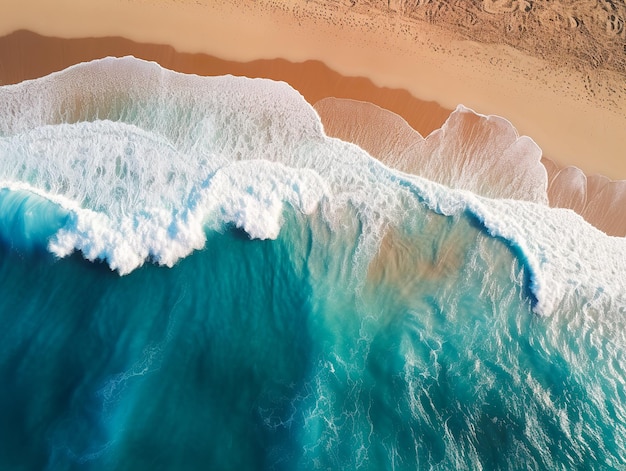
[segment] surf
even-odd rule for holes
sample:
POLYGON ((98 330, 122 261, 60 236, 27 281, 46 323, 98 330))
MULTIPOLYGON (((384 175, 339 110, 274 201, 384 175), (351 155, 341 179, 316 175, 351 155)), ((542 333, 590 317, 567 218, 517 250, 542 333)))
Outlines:
MULTIPOLYGON (((545 173, 528 173, 537 193, 526 202, 489 185, 485 196, 473 179, 438 182, 384 164, 353 143, 328 136, 315 109, 287 84, 258 79, 187 76, 129 57, 83 63, 41 79, 0 88, 0 280, 4 333, 0 374, 7 386, 0 397, 13 431, 2 429, 8 466, 25 459, 29 468, 149 469, 156 465, 250 469, 338 468, 429 467, 461 468, 623 465, 626 414, 623 409, 624 389, 625 239, 607 236, 570 211, 545 205, 545 173)), ((535 164, 535 146, 508 130, 513 157, 526 149, 535 164)), ((457 136, 451 123, 436 154, 471 136, 457 136)), ((510 126, 505 120, 493 119, 497 128, 510 126)), ((458 114, 475 119, 467 109, 458 114)))

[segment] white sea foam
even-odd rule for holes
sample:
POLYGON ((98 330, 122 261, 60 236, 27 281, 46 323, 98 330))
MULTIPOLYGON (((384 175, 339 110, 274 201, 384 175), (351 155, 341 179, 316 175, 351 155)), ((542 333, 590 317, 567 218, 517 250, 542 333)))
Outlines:
POLYGON ((254 238, 276 238, 279 232, 285 203, 308 215, 319 207, 331 228, 339 226, 346 209, 351 207, 363 226, 357 252, 365 263, 372 258, 388 225, 399 225, 420 203, 443 215, 468 214, 480 221, 491 235, 503 238, 531 272, 537 312, 551 314, 571 293, 591 299, 600 292, 603 299, 623 299, 626 283, 623 267, 626 260, 626 240, 607 237, 569 210, 553 210, 539 204, 510 200, 492 200, 389 169, 356 146, 325 136, 316 113, 295 90, 283 83, 232 77, 201 77, 178 74, 134 58, 106 59, 77 66, 35 81, 0 88, 0 180, 29 185, 52 198, 72 202, 69 222, 50 240, 50 250, 61 257, 79 249, 88 260, 103 259, 124 275, 150 260, 169 266, 204 245, 206 228, 219 229, 229 224, 241 228, 254 238))
POLYGON ((465 189, 486 197, 524 200, 547 204, 547 176, 545 167, 540 163, 542 151, 529 136, 519 136, 513 125, 502 117, 481 115, 461 105, 449 115, 442 127, 432 132, 425 138, 397 114, 370 103, 340 98, 327 97, 317 102, 314 107, 319 112, 326 131, 330 135, 357 144, 390 167, 444 184, 452 188, 465 189))
MULTIPOLYGON (((624 270, 626 259, 626 239, 608 236, 588 223, 579 215, 568 209, 550 208, 540 204, 513 200, 498 200, 479 197, 468 192, 450 191, 432 182, 422 180, 416 182, 416 189, 432 209, 440 213, 450 215, 467 211, 479 219, 491 235, 502 238, 519 254, 531 272, 531 289, 536 297, 535 312, 549 314, 556 310, 566 297, 576 293, 590 299, 598 300, 598 293, 608 303, 625 304, 626 274, 624 270)), ((415 181, 415 177, 406 176, 408 180, 415 181)))

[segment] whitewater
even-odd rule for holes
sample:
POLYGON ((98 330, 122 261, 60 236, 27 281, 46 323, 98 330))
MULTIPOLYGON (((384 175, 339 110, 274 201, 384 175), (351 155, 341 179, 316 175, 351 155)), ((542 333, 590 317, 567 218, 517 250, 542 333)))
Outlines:
MULTIPOLYGON (((455 125, 479 115, 460 107, 451 119, 436 150, 419 148, 429 166, 418 172, 398 155, 391 168, 352 143, 328 137, 316 111, 288 84, 261 79, 183 75, 136 58, 105 58, 20 84, 0 87, 0 316, 5 327, 0 348, 0 410, 6 419, 0 427, 0 467, 14 469, 529 469, 617 468, 626 466, 626 324, 626 239, 606 236, 571 210, 548 208, 545 172, 531 172, 512 189, 500 167, 481 168, 482 179, 455 164, 455 125)), ((493 136, 494 147, 477 146, 477 152, 506 154, 507 162, 541 157, 530 138, 517 138, 509 122, 497 120, 504 132, 493 136)))

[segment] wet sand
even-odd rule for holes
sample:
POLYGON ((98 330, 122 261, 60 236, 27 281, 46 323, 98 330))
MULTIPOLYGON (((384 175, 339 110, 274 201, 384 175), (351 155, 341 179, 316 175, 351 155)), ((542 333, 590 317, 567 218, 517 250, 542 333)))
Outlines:
POLYGON ((626 81, 618 63, 603 61, 596 50, 580 51, 566 41, 560 52, 559 34, 569 38, 582 33, 581 29, 565 36, 561 17, 587 19, 586 28, 594 34, 579 44, 590 44, 590 38, 612 50, 621 45, 620 31, 610 31, 610 24, 594 24, 584 10, 597 11, 596 2, 583 2, 571 12, 537 11, 539 2, 485 1, 477 12, 456 8, 453 1, 439 13, 427 5, 421 10, 415 5, 409 12, 406 2, 308 0, 210 1, 170 0, 162 2, 113 0, 104 4, 95 0, 60 0, 52 4, 23 0, 5 5, 0 23, 0 34, 7 34, 17 29, 30 29, 42 34, 63 37, 91 37, 118 36, 149 44, 168 44, 183 52, 204 53, 232 61, 282 58, 292 62, 318 60, 344 76, 367 77, 377 86, 403 89, 424 101, 435 101, 448 110, 461 103, 481 113, 504 116, 523 134, 531 136, 543 150, 545 155, 560 165, 576 165, 588 174, 600 173, 614 179, 626 179, 626 132, 626 81), (515 40, 516 34, 505 34, 498 45, 497 25, 521 27, 514 22, 527 16, 529 29, 537 21, 537 27, 526 35, 540 35, 535 38, 536 54, 529 54, 534 45, 515 40), (612 35, 606 38, 599 36, 605 30, 612 35))
POLYGON ((440 128, 425 137, 409 126, 400 116, 370 103, 330 97, 316 103, 315 108, 320 116, 327 134, 356 144, 389 166, 433 180, 451 187, 466 190, 487 197, 526 200, 555 207, 572 209, 597 228, 611 236, 626 237, 626 180, 614 181, 600 175, 587 176, 579 169, 572 166, 561 168, 549 159, 542 157, 540 148, 528 137, 519 137, 511 123, 500 117, 479 115, 462 107, 457 108, 440 128))
POLYGON ((19 30, 0 38, 0 84, 11 84, 43 76, 78 63, 108 56, 124 56, 131 55, 146 60, 158 62, 163 67, 181 72, 208 76, 229 74, 251 77, 261 77, 285 81, 298 90, 309 103, 313 104, 326 97, 349 98, 374 103, 401 116, 415 129, 424 134, 428 134, 442 125, 451 111, 434 102, 419 100, 405 90, 379 87, 367 78, 342 76, 319 61, 311 60, 300 63, 294 63, 283 59, 261 60, 246 62, 229 61, 205 54, 194 54, 179 52, 169 45, 145 44, 118 37, 71 39, 47 37, 25 30, 19 30))
MULTIPOLYGON (((614 179, 626 179, 626 76, 617 71, 622 63, 584 64, 584 54, 572 46, 566 55, 556 60, 545 47, 532 56, 526 48, 479 43, 473 29, 458 34, 463 18, 452 7, 445 17, 426 21, 398 4, 383 8, 375 2, 367 9, 359 2, 346 2, 349 6, 325 1, 189 2, 112 1, 105 8, 94 1, 60 0, 54 7, 27 0, 7 6, 0 28, 0 85, 39 77, 67 66, 99 57, 133 55, 177 71, 207 75, 233 74, 287 81, 312 105, 329 96, 371 102, 398 115, 397 119, 383 113, 373 118, 367 144, 359 143, 382 161, 396 147, 412 139, 412 130, 398 121, 403 119, 423 137, 440 128, 458 103, 464 103, 480 113, 501 115, 510 120, 520 133, 529 135, 542 147, 549 186, 550 205, 572 208, 610 235, 626 235, 626 218, 621 214, 626 200, 625 183, 598 176, 589 178, 580 170, 566 167, 573 163, 589 175, 599 173, 614 179), (390 122, 402 136, 377 140, 377 132, 390 122), (43 36, 20 28, 27 28, 57 37, 43 36)), ((346 116, 337 118, 327 111, 319 113, 332 135, 354 141, 346 116)), ((493 13, 502 2, 488 2, 484 12, 512 21, 525 13, 519 9, 493 13)))

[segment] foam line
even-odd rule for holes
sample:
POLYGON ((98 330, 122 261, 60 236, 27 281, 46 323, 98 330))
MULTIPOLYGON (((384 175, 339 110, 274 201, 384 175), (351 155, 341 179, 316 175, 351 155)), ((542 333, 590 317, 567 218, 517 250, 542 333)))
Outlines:
POLYGON ((550 315, 574 289, 592 296, 600 289, 607 297, 624 295, 626 283, 621 265, 626 258, 626 240, 607 237, 570 211, 553 209, 531 202, 489 199, 464 190, 453 190, 431 181, 388 168, 355 145, 325 135, 318 115, 299 93, 284 83, 237 77, 198 77, 171 72, 155 64, 129 58, 108 58, 76 66, 34 81, 0 88, 0 179, 13 185, 26 185, 50 200, 70 201, 71 211, 64 224, 50 239, 49 249, 61 258, 79 249, 88 260, 102 259, 123 275, 149 261, 168 266, 204 246, 206 230, 219 230, 232 225, 245 230, 251 238, 275 238, 279 234, 285 204, 306 215, 320 210, 331 230, 342 224, 348 207, 359 221, 361 232, 355 253, 365 265, 373 259, 388 226, 398 226, 422 204, 443 215, 472 214, 491 236, 502 238, 530 270, 537 312, 550 315))

